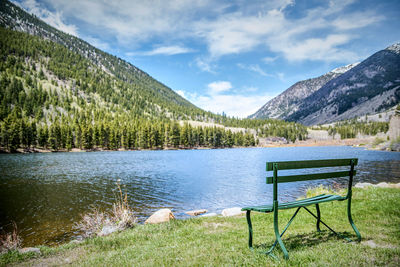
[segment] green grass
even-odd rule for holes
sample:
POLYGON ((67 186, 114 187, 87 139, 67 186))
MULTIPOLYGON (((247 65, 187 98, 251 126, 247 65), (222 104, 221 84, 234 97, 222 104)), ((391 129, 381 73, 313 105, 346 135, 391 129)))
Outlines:
MULTIPOLYGON (((322 233, 317 233, 314 219, 302 209, 283 238, 285 244, 289 252, 290 259, 285 261, 279 247, 273 253, 278 256, 279 261, 248 249, 247 245, 248 231, 245 216, 225 218, 221 217, 186 219, 158 225, 140 225, 132 229, 106 237, 89 239, 80 244, 70 244, 55 248, 42 248, 42 256, 28 259, 17 254, 10 253, 0 256, 0 265, 4 265, 12 262, 28 266, 37 264, 54 265, 71 264, 75 266, 231 266, 239 265, 258 266, 280 265, 297 266, 400 266, 400 195, 400 190, 392 188, 377 188, 359 189, 353 190, 353 218, 363 238, 361 243, 354 242, 349 243, 332 235, 321 225, 322 233)), ((342 234, 356 238, 347 219, 345 201, 325 203, 320 205, 323 221, 342 234)), ((253 213, 254 243, 258 249, 267 249, 274 242, 272 214, 253 213)), ((293 213, 294 209, 280 211, 280 228, 282 229, 293 213)))

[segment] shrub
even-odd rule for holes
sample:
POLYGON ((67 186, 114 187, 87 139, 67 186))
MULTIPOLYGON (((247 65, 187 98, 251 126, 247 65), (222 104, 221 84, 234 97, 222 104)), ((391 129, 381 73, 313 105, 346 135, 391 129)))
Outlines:
POLYGON ((0 234, 0 253, 4 251, 16 250, 16 249, 20 248, 20 247, 22 243, 22 238, 18 235, 18 231, 17 226, 15 222, 12 223, 13 227, 12 232, 10 233, 6 233, 0 234))
POLYGON ((116 200, 113 204, 112 213, 102 212, 98 207, 92 207, 90 212, 82 215, 82 219, 79 223, 75 224, 75 228, 83 232, 83 237, 90 237, 94 235, 105 235, 114 231, 119 230, 123 230, 132 227, 136 224, 137 220, 131 207, 129 206, 128 201, 127 192, 123 193, 118 179, 117 186, 116 200), (103 231, 106 227, 109 229, 113 229, 113 231, 103 231))

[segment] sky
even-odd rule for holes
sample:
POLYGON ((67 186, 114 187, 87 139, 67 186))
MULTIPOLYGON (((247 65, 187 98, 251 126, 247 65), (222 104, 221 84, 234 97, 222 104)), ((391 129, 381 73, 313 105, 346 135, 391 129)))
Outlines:
POLYGON ((83 39, 91 44, 136 66, 175 91, 197 106, 205 110, 242 118, 254 113, 264 104, 298 81, 319 76, 335 68, 363 60, 374 53, 400 41, 400 1, 343 0, 320 1, 271 0, 267 1, 225 0, 125 0, 14 0, 13 2, 60 30, 83 39))

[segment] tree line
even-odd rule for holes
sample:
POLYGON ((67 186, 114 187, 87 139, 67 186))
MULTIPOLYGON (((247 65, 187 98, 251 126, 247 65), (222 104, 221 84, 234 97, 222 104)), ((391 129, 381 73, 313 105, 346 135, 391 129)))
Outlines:
POLYGON ((175 121, 166 121, 156 120, 152 121, 141 119, 131 121, 123 117, 110 121, 106 120, 94 122, 90 119, 76 120, 69 120, 64 117, 57 119, 49 125, 31 120, 23 116, 15 108, 12 113, 0 123, 0 146, 9 151, 13 152, 19 148, 28 149, 37 148, 48 149, 53 151, 64 150, 68 151, 74 148, 90 150, 95 149, 115 150, 120 149, 151 149, 204 147, 215 148, 224 148, 236 146, 256 146, 256 140, 254 135, 248 132, 233 132, 220 127, 194 127, 187 123, 180 124, 175 121))
POLYGON ((279 136, 292 141, 305 139, 306 127, 300 124, 268 119, 263 120, 240 119, 204 111, 185 101, 181 101, 148 75, 133 75, 127 80, 121 79, 108 73, 82 56, 59 44, 23 33, 8 30, 0 27, 0 105, 1 147, 13 151, 18 148, 40 147, 54 150, 78 148, 89 149, 95 148, 110 149, 126 148, 131 149, 155 149, 169 147, 193 147, 197 146, 218 147, 247 146, 256 144, 255 135, 262 137, 279 136), (218 127, 194 127, 175 123, 181 120, 192 120, 212 122, 226 126, 244 128, 240 134, 218 127), (251 135, 249 129, 254 129, 251 135))
POLYGON ((353 118, 353 120, 349 120, 336 123, 334 126, 329 126, 327 130, 328 130, 329 135, 334 136, 339 133, 341 139, 356 138, 357 134, 360 134, 373 136, 379 133, 386 133, 389 129, 389 123, 387 122, 360 121, 359 121, 353 118))

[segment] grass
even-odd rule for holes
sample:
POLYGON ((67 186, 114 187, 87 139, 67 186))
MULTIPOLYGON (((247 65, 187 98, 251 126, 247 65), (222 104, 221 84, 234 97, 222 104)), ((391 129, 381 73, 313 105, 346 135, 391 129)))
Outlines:
MULTIPOLYGON (((315 220, 302 209, 283 238, 291 259, 285 261, 279 248, 273 252, 278 256, 279 262, 267 256, 249 250, 247 246, 248 231, 245 216, 231 217, 213 217, 178 220, 158 225, 142 225, 105 237, 95 237, 78 244, 67 244, 57 248, 42 247, 42 256, 23 256, 13 251, 0 256, 0 266, 14 262, 24 266, 37 265, 58 265, 69 264, 75 266, 230 266, 238 265, 257 266, 281 265, 292 266, 400 266, 400 190, 393 188, 370 188, 364 189, 354 188, 352 207, 354 220, 363 237, 362 243, 349 243, 332 235, 321 225, 322 233, 316 233, 315 220)), ((340 233, 355 238, 346 215, 346 201, 325 203, 320 205, 323 220, 340 233)), ((267 248, 274 242, 272 214, 253 213, 254 243, 259 249, 267 248)), ((281 230, 293 213, 294 209, 280 211, 280 224, 281 230)))

